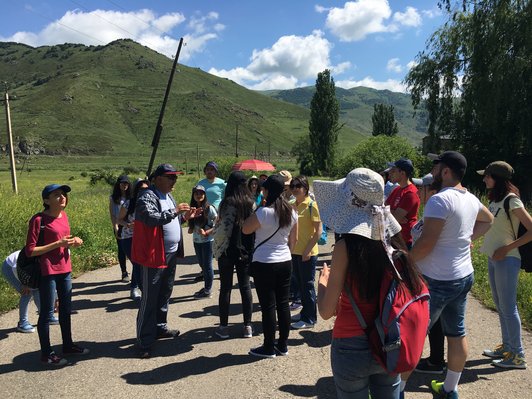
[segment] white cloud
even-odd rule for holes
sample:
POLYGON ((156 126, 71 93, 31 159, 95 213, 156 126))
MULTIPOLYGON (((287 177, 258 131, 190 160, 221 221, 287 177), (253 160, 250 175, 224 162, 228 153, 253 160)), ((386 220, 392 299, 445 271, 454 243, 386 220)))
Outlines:
POLYGON ((351 67, 350 62, 343 62, 337 65, 331 65, 330 56, 332 45, 328 40, 323 37, 323 32, 317 30, 305 37, 292 35, 280 37, 271 47, 259 50, 253 50, 249 64, 245 67, 240 67, 229 70, 219 70, 215 68, 210 68, 209 73, 219 76, 228 78, 247 87, 260 89, 281 88, 287 89, 305 85, 305 79, 315 79, 318 72, 328 69, 337 73, 342 73, 351 67))
POLYGON ((148 9, 126 12, 103 10, 98 9, 90 12, 85 12, 78 10, 68 11, 59 19, 49 24, 39 32, 18 32, 9 37, 0 37, 0 41, 12 41, 24 43, 33 46, 51 45, 65 43, 81 43, 87 45, 102 45, 118 39, 129 38, 153 49, 169 57, 173 57, 177 48, 178 40, 163 32, 170 32, 177 27, 181 26, 185 31, 183 35, 187 45, 187 50, 181 53, 180 60, 185 61, 191 58, 195 53, 203 50, 208 42, 218 38, 217 32, 224 30, 224 25, 218 23, 218 14, 214 12, 203 15, 193 16, 185 28, 184 23, 186 19, 184 15, 178 12, 168 13, 160 16, 148 9), (186 33, 187 27, 190 33, 186 33))
POLYGON ((391 58, 387 63, 386 69, 391 72, 397 73, 401 73, 403 71, 403 67, 402 66, 399 62, 400 61, 399 58, 391 58))
POLYGON ((375 81, 372 77, 368 76, 360 80, 343 80, 335 81, 336 86, 341 87, 347 89, 360 86, 373 88, 379 90, 390 90, 390 91, 406 93, 406 88, 404 84, 397 80, 391 79, 384 81, 375 81))
POLYGON ((407 63, 407 69, 409 70, 418 65, 419 64, 415 61, 411 61, 407 63))
POLYGON ((330 9, 331 8, 324 7, 320 5, 315 5, 315 11, 319 13, 323 13, 329 11, 330 9))
POLYGON ((418 27, 422 24, 422 19, 416 8, 411 7, 407 7, 405 13, 399 12, 395 12, 393 16, 393 21, 401 25, 409 27, 418 27))
MULTIPOLYGON (((349 42, 364 40, 370 34, 391 32, 393 33, 399 31, 401 27, 411 28, 420 26, 422 22, 422 18, 416 8, 408 6, 404 12, 398 12, 392 13, 388 0, 359 0, 355 1, 349 1, 344 4, 343 8, 334 7, 329 9, 326 21, 326 27, 342 41, 349 42)), ((326 9, 317 5, 315 8, 317 12, 324 12, 326 9)))
POLYGON ((362 40, 369 34, 388 31, 384 23, 386 19, 390 18, 392 12, 390 8, 387 0, 359 0, 345 3, 343 8, 339 8, 335 7, 330 9, 326 21, 326 26, 337 36, 343 41, 349 42, 362 40))
POLYGON ((434 9, 427 10, 423 10, 421 11, 424 16, 430 19, 438 17, 442 15, 442 14, 441 10, 437 7, 432 8, 434 9))

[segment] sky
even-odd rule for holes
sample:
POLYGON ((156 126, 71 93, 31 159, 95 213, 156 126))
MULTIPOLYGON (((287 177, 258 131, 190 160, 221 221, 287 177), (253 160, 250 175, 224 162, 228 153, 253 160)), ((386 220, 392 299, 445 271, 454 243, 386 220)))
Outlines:
POLYGON ((436 0, 364 0, 342 1, 276 0, 261 1, 251 0, 197 0, 193 1, 167 0, 52 0, 44 1, 22 0, 0 0, 3 17, 0 27, 0 41, 20 42, 34 47, 66 43, 81 43, 87 45, 104 45, 114 40, 128 38, 136 41, 172 58, 176 52, 179 38, 184 37, 184 45, 178 62, 234 81, 252 90, 289 89, 314 85, 318 73, 329 68, 337 87, 348 88, 363 86, 400 92, 407 91, 401 80, 415 63, 416 55, 426 47, 427 39, 446 21, 446 16, 438 9, 436 0))

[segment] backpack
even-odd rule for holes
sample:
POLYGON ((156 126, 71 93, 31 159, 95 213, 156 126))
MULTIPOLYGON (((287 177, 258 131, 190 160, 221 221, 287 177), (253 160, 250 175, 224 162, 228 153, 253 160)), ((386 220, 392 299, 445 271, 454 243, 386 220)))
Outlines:
MULTIPOLYGON (((39 287, 41 276, 40 256, 28 257, 26 254, 25 245, 21 250, 17 259, 17 264, 16 268, 17 276, 22 285, 35 289, 39 287)), ((44 229, 46 225, 43 220, 41 212, 39 214, 41 217, 40 228, 36 246, 42 246, 44 238, 44 229)))
MULTIPOLYGON (((317 242, 318 245, 326 245, 328 236, 327 235, 327 229, 324 223, 322 223, 322 232, 317 242)), ((314 202, 312 199, 309 204, 309 207, 310 217, 312 217, 312 206, 314 202)))
POLYGON ((430 320, 429 309, 429 303, 430 295, 426 284, 422 282, 422 291, 417 295, 413 295, 404 282, 402 275, 403 270, 402 262, 399 257, 393 265, 389 263, 391 267, 384 272, 379 293, 378 314, 376 320, 368 325, 364 319, 354 299, 347 281, 344 286, 354 311, 361 326, 367 335, 370 349, 374 357, 389 374, 396 374, 413 370, 421 358, 430 320))
MULTIPOLYGON (((521 259, 521 269, 525 270, 525 272, 532 273, 532 241, 517 248, 519 252, 521 259)), ((509 207, 509 203, 512 197, 518 197, 515 195, 508 195, 504 201, 504 209, 514 233, 514 239, 517 239, 527 233, 526 227, 520 222, 518 227, 517 236, 515 236, 515 231, 511 220, 509 207)))

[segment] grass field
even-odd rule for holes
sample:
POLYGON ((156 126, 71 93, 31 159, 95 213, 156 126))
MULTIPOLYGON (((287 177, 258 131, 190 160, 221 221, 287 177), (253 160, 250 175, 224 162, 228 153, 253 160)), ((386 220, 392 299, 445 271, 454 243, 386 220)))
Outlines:
MULTIPOLYGON (((95 163, 85 159, 76 163, 67 158, 61 160, 67 165, 64 170, 55 170, 60 163, 56 157, 56 162, 52 164, 51 160, 39 165, 35 165, 31 172, 24 172, 19 175, 19 195, 15 196, 11 190, 11 182, 9 174, 5 168, 5 162, 0 162, 0 218, 2 225, 0 232, 0 259, 4 259, 10 253, 23 247, 25 241, 28 221, 33 214, 42 210, 41 191, 44 186, 53 182, 69 184, 72 188, 69 198, 69 204, 66 211, 69 216, 72 233, 81 237, 85 245, 72 251, 72 259, 74 276, 87 271, 116 264, 116 244, 112 234, 108 211, 108 200, 111 187, 104 183, 90 184, 90 170, 98 170, 104 165, 117 176, 123 170, 117 166, 124 160, 115 159, 99 160, 95 163)), ((475 242, 473 250, 473 260, 475 271, 474 295, 490 308, 494 308, 487 273, 487 257, 478 252, 481 242, 475 242)), ((532 274, 520 273, 518 288, 518 305, 523 324, 527 328, 532 328, 532 274)), ((189 202, 191 189, 198 179, 197 174, 193 173, 178 179, 173 194, 178 202, 189 202)), ((0 313, 12 309, 18 305, 18 295, 2 277, 0 281, 0 313)), ((288 167, 292 169, 294 165, 289 161, 277 163, 279 168, 288 167)))

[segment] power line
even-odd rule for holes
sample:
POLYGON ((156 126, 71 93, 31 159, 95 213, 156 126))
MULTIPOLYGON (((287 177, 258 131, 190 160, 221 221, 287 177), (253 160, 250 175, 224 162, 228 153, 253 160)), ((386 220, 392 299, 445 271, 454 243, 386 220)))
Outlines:
POLYGON ((25 9, 34 13, 47 20, 62 26, 75 32, 92 39, 98 41, 104 45, 108 44, 103 41, 97 38, 71 27, 63 23, 53 19, 39 12, 38 12, 31 7, 26 7, 25 9))
MULTIPOLYGON (((111 21, 92 11, 91 11, 87 8, 81 4, 73 0, 70 0, 71 2, 80 7, 86 11, 93 14, 94 15, 108 23, 116 27, 122 31, 126 33, 140 42, 140 37, 125 29, 111 21)), ((153 44, 143 40, 145 44, 153 48, 157 48, 153 44)))
MULTIPOLYGON (((143 23, 147 26, 154 29, 163 34, 168 36, 173 39, 177 41, 179 41, 179 40, 169 33, 160 29, 144 20, 138 17, 134 14, 132 14, 133 17, 143 23)), ((116 7, 117 7, 123 11, 127 12, 131 12, 115 2, 111 0, 106 0, 110 3, 116 7)))

